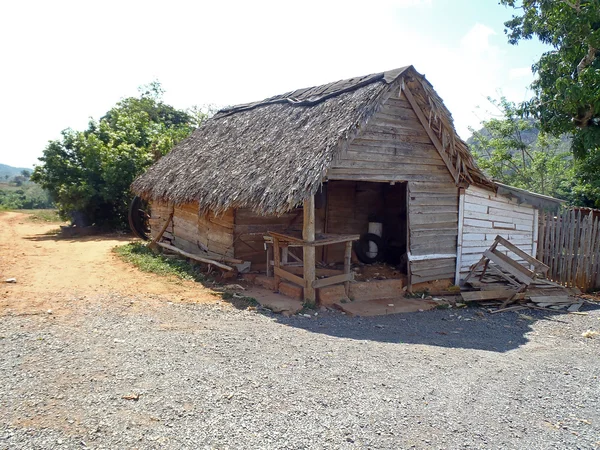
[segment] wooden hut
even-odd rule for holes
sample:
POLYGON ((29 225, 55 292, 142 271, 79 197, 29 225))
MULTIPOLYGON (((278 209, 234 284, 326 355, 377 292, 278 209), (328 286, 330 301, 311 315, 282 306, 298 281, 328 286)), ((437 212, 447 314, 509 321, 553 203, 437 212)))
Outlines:
POLYGON ((534 252, 534 206, 521 212, 519 203, 498 195, 498 186, 488 179, 476 165, 465 143, 458 137, 449 111, 424 76, 410 66, 290 92, 258 102, 222 109, 133 183, 133 191, 152 202, 152 228, 154 235, 167 225, 166 236, 176 248, 222 261, 251 261, 253 269, 268 269, 269 259, 274 260, 276 279, 282 277, 302 286, 306 300, 313 303, 316 289, 334 283, 350 282, 351 242, 368 231, 369 222, 382 223, 383 238, 395 259, 402 252, 407 260, 408 284, 458 277, 496 233, 511 238, 527 231, 527 251, 534 252), (345 273, 325 281, 315 279, 315 262, 345 263, 345 273), (266 259, 265 235, 273 241, 274 255, 266 259), (285 270, 285 264, 303 264, 299 275, 285 270), (171 224, 164 223, 172 215, 171 224))

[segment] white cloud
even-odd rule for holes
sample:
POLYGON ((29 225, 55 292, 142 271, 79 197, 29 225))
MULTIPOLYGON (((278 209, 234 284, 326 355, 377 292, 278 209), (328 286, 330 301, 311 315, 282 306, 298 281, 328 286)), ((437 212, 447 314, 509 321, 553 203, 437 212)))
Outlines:
POLYGON ((179 108, 208 103, 228 105, 254 101, 294 89, 413 64, 420 73, 425 73, 452 112, 460 135, 468 137, 467 127, 480 121, 472 113, 478 105, 485 106, 487 94, 494 96, 497 88, 505 86, 509 77, 502 49, 494 44, 494 30, 485 24, 474 24, 461 39, 447 37, 442 30, 426 29, 411 23, 412 8, 432 7, 432 0, 385 0, 381 2, 305 0, 302 8, 288 2, 231 2, 195 2, 171 0, 168 7, 156 0, 135 1, 105 0, 101 5, 78 1, 57 0, 53 2, 35 2, 36 15, 29 14, 30 4, 26 2, 0 2, 0 40, 11 44, 0 49, 0 63, 12 69, 0 71, 0 96, 3 100, 0 117, 4 140, 0 150, 0 162, 22 166, 34 164, 48 140, 58 138, 60 130, 69 126, 78 129, 85 128, 89 116, 99 117, 123 96, 136 95, 136 87, 157 78, 167 91, 165 101, 179 108), (40 118, 33 132, 29 121, 21 118, 31 117, 32 111, 40 118))
POLYGON ((490 36, 497 34, 493 29, 483 24, 476 23, 461 40, 461 47, 467 50, 477 52, 487 51, 491 48, 489 41, 490 36))

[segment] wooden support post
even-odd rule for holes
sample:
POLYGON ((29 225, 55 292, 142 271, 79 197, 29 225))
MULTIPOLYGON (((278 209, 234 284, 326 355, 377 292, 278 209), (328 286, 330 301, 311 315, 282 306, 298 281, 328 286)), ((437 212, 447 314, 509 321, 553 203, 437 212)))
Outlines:
POLYGON ((277 291, 279 290, 279 286, 281 279, 278 273, 278 269, 280 268, 280 252, 279 239, 273 236, 273 248, 274 270, 274 290, 277 291))
MULTIPOLYGON (((310 307, 314 306, 316 302, 315 288, 313 287, 313 283, 316 277, 315 273, 316 269, 315 264, 315 247, 312 245, 305 245, 303 248, 304 272, 303 270, 304 280, 304 303, 310 307)), ((311 196, 304 201, 303 212, 303 232, 302 236, 304 241, 311 243, 315 241, 315 207, 314 196, 311 196)))
POLYGON ((266 276, 269 277, 272 275, 271 261, 273 261, 273 251, 274 245, 270 243, 266 243, 266 255, 267 261, 266 272, 266 276))
POLYGON ((158 247, 157 243, 159 242, 166 230, 169 226, 173 218, 174 213, 172 212, 171 212, 168 218, 159 232, 156 236, 148 245, 149 248, 156 253, 157 251, 158 253, 158 247))
POLYGON ((288 263, 288 254, 289 254, 288 250, 288 246, 286 245, 281 248, 281 257, 282 259, 281 264, 282 266, 286 266, 288 263))
POLYGON ((454 283, 456 286, 460 285, 460 275, 462 263, 463 241, 463 225, 464 219, 465 197, 465 189, 460 187, 459 192, 459 206, 458 225, 457 248, 457 253, 455 273, 455 279, 454 283))
MULTIPOLYGON (((352 241, 348 241, 345 245, 344 269, 344 274, 348 275, 350 274, 351 266, 352 245, 352 241)), ((347 297, 349 294, 349 290, 350 284, 349 280, 344 283, 345 292, 347 297)))

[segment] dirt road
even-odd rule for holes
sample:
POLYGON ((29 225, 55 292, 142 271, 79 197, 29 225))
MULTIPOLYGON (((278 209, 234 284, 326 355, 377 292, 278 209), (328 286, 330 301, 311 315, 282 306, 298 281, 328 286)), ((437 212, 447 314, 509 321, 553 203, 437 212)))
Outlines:
POLYGON ((107 236, 70 240, 47 234, 58 224, 35 224, 25 214, 1 213, 0 218, 0 280, 15 276, 17 284, 0 283, 0 449, 195 449, 199 448, 334 449, 490 449, 600 449, 600 357, 600 337, 586 338, 583 332, 600 329, 600 309, 587 305, 585 315, 566 315, 537 311, 491 315, 481 308, 450 309, 380 317, 352 318, 333 311, 287 317, 259 309, 238 308, 211 295, 203 285, 140 273, 115 257, 110 249, 129 240, 121 236, 107 236))
POLYGON ((56 236, 57 223, 40 223, 32 221, 27 213, 3 212, 0 216, 0 281, 16 277, 17 283, 0 283, 0 315, 11 314, 29 314, 52 309, 54 314, 66 313, 68 309, 63 300, 74 296, 83 299, 93 295, 109 293, 143 295, 150 300, 163 301, 215 302, 215 297, 199 284, 174 278, 157 277, 140 271, 118 259, 111 251, 115 246, 125 244, 132 239, 128 236, 117 235, 105 236, 95 236, 73 239, 64 239, 56 236))

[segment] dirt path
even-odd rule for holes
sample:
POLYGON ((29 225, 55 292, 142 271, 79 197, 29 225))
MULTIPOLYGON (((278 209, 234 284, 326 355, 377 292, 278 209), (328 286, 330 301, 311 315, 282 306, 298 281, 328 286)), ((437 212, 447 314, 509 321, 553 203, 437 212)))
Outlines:
POLYGON ((0 213, 0 297, 0 315, 36 313, 52 309, 54 314, 67 312, 68 308, 63 300, 75 296, 82 298, 93 295, 107 293, 146 295, 149 301, 164 301, 213 302, 216 298, 205 288, 197 283, 156 276, 142 272, 118 259, 111 251, 116 245, 121 245, 130 241, 131 237, 115 235, 93 236, 74 239, 57 237, 52 231, 57 229, 58 223, 34 223, 27 214, 14 212, 0 213), (17 278, 17 283, 4 283, 5 278, 17 278))

